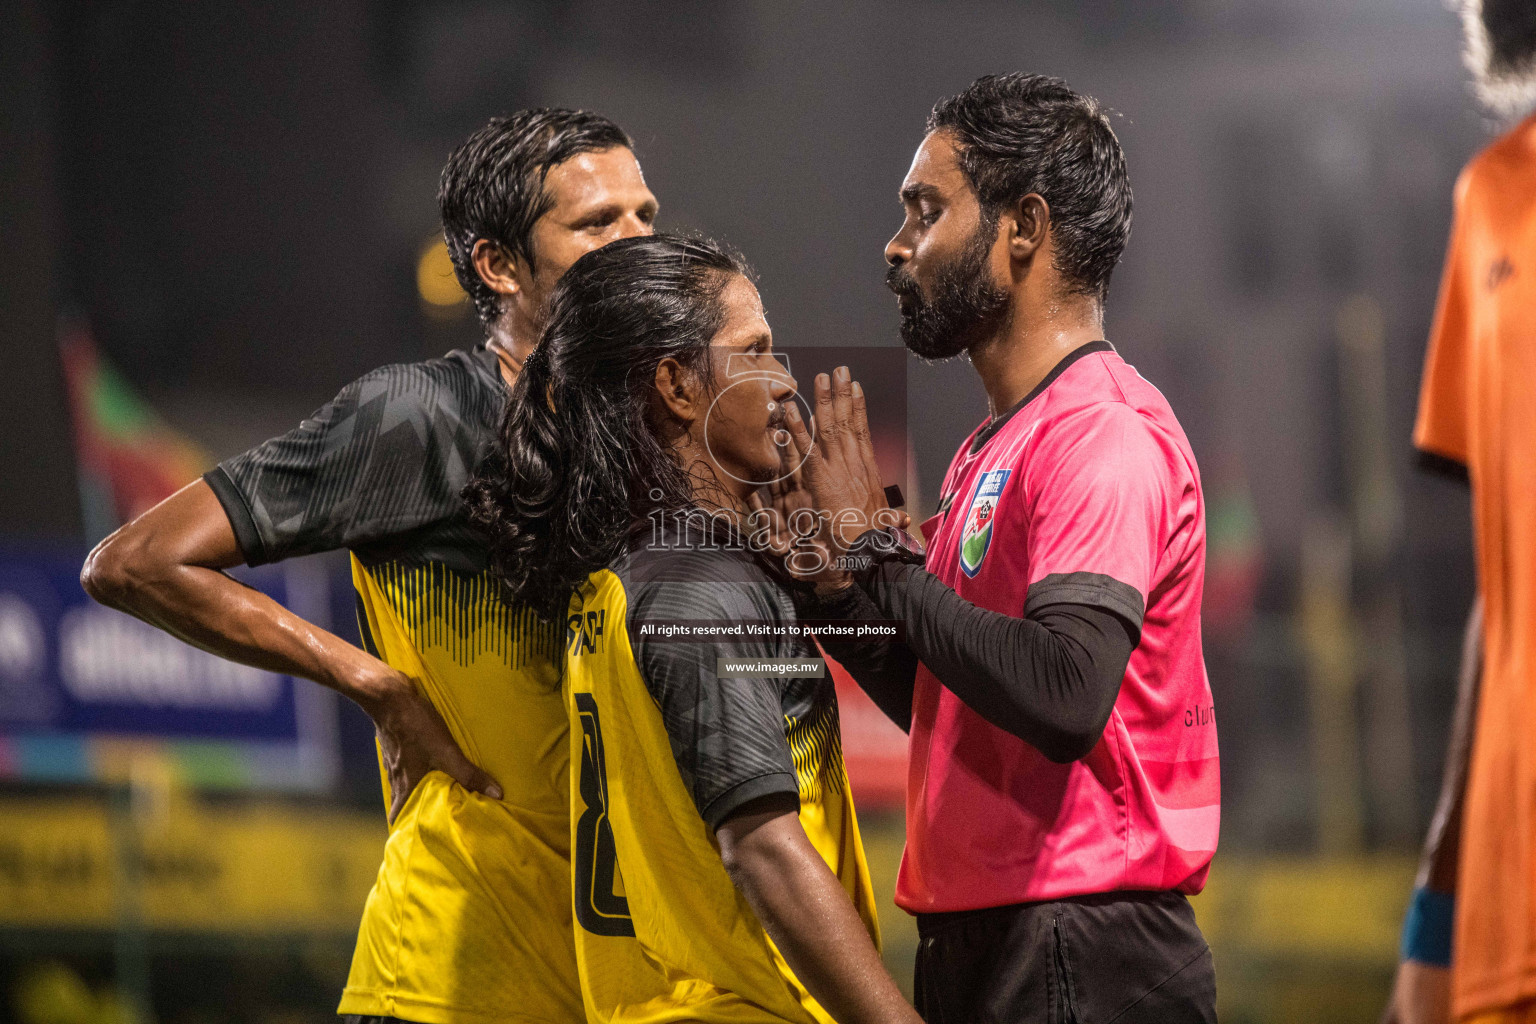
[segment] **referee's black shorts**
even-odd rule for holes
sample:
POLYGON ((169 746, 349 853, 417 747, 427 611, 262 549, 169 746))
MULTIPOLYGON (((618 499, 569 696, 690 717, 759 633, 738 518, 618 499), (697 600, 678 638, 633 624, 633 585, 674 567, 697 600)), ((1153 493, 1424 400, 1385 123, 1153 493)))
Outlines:
POLYGON ((1211 954, 1185 896, 1170 892, 1119 892, 971 911, 917 915, 920 935, 915 974, 915 1003, 927 1024, 1203 1024, 1215 1021, 1215 980, 1211 954))

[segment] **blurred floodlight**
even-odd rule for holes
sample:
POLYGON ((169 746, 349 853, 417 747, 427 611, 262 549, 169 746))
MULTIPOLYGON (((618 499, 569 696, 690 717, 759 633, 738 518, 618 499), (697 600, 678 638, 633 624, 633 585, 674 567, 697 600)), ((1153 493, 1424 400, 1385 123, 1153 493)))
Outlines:
POLYGON ((446 245, 441 237, 433 237, 424 247, 419 258, 417 268, 417 285, 419 294, 428 313, 440 316, 456 316, 461 312, 467 296, 458 283, 446 245))

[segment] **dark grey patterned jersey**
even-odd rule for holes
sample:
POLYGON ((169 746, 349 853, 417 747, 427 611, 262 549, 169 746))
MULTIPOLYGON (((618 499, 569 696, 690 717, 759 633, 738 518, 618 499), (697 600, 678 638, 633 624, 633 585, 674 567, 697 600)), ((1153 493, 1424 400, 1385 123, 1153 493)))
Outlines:
POLYGON ((461 574, 477 574, 486 568, 487 548, 482 534, 468 521, 459 493, 493 443, 507 391, 494 354, 483 346, 422 362, 381 367, 346 386, 336 397, 290 431, 222 463, 204 477, 224 505, 247 563, 255 565, 326 550, 349 549, 366 565, 439 563, 461 574))
POLYGON ((714 828, 747 802, 777 792, 819 802, 824 784, 841 788, 843 778, 835 686, 830 675, 769 674, 787 663, 821 656, 813 640, 788 634, 797 619, 789 592, 734 538, 717 534, 711 539, 694 527, 658 545, 645 529, 632 533, 628 551, 612 567, 627 597, 626 629, 641 678, 658 706, 681 775, 703 819, 714 828), (720 631, 718 635, 701 641, 668 632, 683 624, 720 631), (730 674, 730 662, 741 662, 741 675, 730 674))
POLYGON ((562 684, 570 724, 572 864, 577 950, 583 969, 588 1007, 666 1009, 668 1018, 695 1021, 829 1019, 779 957, 721 859, 717 830, 746 810, 785 814, 798 808, 798 826, 845 891, 878 946, 875 900, 842 758, 834 682, 797 667, 785 676, 773 671, 791 660, 816 656, 816 646, 786 628, 797 625, 789 595, 749 553, 729 543, 654 543, 643 525, 624 554, 588 577, 569 603, 562 684), (672 632, 684 623, 709 632, 672 632))

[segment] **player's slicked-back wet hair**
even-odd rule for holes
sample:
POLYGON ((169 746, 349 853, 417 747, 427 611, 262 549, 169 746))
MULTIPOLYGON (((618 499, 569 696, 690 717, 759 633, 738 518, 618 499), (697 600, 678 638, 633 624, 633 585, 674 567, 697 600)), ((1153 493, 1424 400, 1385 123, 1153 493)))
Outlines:
POLYGON ((459 283, 473 301, 482 323, 489 325, 500 313, 496 294, 482 280, 472 264, 471 255, 476 241, 483 238, 501 246, 510 254, 533 265, 531 235, 534 224, 555 202, 543 187, 549 169, 581 153, 633 146, 629 137, 617 124, 598 114, 580 110, 538 108, 523 110, 510 116, 494 118, 453 151, 441 174, 438 200, 447 248, 459 283))
POLYGON ((1061 79, 1041 75, 1016 73, 979 78, 960 94, 940 101, 928 116, 927 131, 948 131, 958 143, 961 166, 980 203, 985 223, 994 225, 1000 213, 1033 192, 1048 203, 1055 250, 1054 265, 1076 292, 1104 298, 1111 274, 1127 243, 1131 227, 1132 196, 1123 152, 1098 101, 1075 92, 1061 79))
POLYGON ((1536 4, 1528 0, 1461 0, 1465 60, 1474 77, 1479 98, 1496 113, 1505 116, 1520 116, 1536 105, 1536 4))
POLYGON ((611 563, 621 551, 630 524, 655 509, 682 510, 693 506, 691 481, 659 439, 650 418, 658 363, 670 357, 711 383, 708 347, 726 320, 721 294, 732 277, 749 273, 740 257, 712 242, 662 234, 622 239, 583 255, 562 277, 548 301, 539 345, 525 362, 505 411, 496 451, 464 492, 473 519, 489 532, 492 566, 518 598, 547 617, 563 619, 570 594, 593 572, 611 563))

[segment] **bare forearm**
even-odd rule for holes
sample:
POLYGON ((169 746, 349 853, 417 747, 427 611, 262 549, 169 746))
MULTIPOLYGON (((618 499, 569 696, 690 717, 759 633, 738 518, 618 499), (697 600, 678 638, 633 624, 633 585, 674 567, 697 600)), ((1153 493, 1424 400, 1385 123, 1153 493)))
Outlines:
POLYGON ((103 602, 145 621, 213 654, 269 671, 306 678, 331 688, 366 706, 379 697, 390 673, 385 665, 348 642, 294 614, 267 595, 242 584, 217 570, 192 566, 168 566, 103 602))
POLYGON ((97 601, 128 613, 216 655, 268 670, 309 679, 334 689, 359 704, 377 725, 382 760, 390 783, 389 820, 394 821, 417 782, 430 770, 441 770, 468 789, 500 800, 503 792, 489 776, 467 760, 438 712, 406 676, 333 634, 301 618, 267 596, 240 583, 221 571, 244 560, 223 507, 206 483, 197 480, 97 545, 82 568, 81 583, 97 601))
POLYGON ((915 1024, 919 1019, 887 973, 870 936, 841 885, 801 831, 798 842, 777 837, 749 843, 726 863, 733 879, 786 960, 805 987, 840 1024, 872 1024, 877 1021, 915 1024))
POLYGON ((255 667, 310 679, 332 688, 367 707, 398 681, 395 674, 379 661, 331 633, 299 617, 263 593, 239 583, 221 570, 242 560, 221 506, 201 481, 179 492, 102 542, 90 555, 82 571, 82 583, 96 600, 141 619, 209 652, 255 667))

